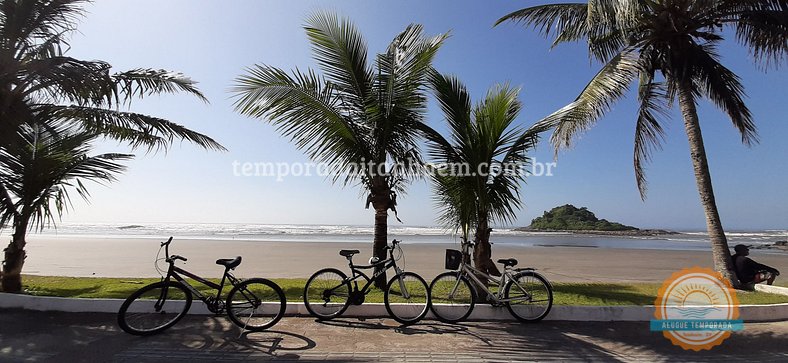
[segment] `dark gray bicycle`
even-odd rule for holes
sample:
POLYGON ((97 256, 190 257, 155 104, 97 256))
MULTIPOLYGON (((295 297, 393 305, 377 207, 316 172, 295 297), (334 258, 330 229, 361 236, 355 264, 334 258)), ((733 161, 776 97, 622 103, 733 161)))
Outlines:
POLYGON ((403 271, 396 263, 403 255, 400 245, 401 241, 393 240, 391 246, 385 246, 390 255, 387 259, 376 262, 372 260, 370 265, 354 265, 352 258, 359 250, 342 250, 338 253, 347 259, 351 272, 350 277, 338 269, 330 268, 319 270, 310 277, 304 289, 304 301, 306 309, 314 316, 321 320, 328 320, 341 316, 350 305, 360 305, 364 303, 365 297, 371 290, 374 280, 381 274, 391 268, 396 271, 396 275, 389 280, 384 293, 384 302, 389 315, 397 321, 404 325, 413 324, 421 320, 427 313, 430 305, 428 286, 424 279, 415 273, 403 271), (362 270, 377 268, 381 268, 369 278, 362 270), (364 282, 363 287, 359 288, 359 279, 364 282))
POLYGON ((231 259, 218 259, 216 264, 226 267, 221 282, 217 284, 187 271, 175 265, 176 261, 188 261, 185 257, 169 254, 168 248, 172 240, 171 236, 167 242, 162 242, 156 259, 158 263, 162 247, 165 251, 164 261, 168 264, 167 272, 161 281, 146 286, 131 294, 121 306, 118 315, 118 324, 125 332, 135 335, 152 335, 172 327, 188 312, 194 296, 203 301, 210 312, 219 315, 226 312, 230 320, 243 329, 251 331, 261 331, 274 325, 283 317, 286 307, 286 298, 280 287, 275 283, 267 279, 257 278, 242 280, 237 278, 230 272, 241 264, 241 256, 231 259), (185 276, 216 291, 215 296, 206 296, 188 283, 185 276), (223 288, 226 282, 233 286, 225 299, 221 298, 223 288))

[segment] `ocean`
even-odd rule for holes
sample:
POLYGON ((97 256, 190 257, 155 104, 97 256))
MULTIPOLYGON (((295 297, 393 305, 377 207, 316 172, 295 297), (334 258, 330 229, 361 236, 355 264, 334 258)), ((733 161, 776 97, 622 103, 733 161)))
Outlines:
MULTIPOLYGON (((147 223, 133 224, 111 223, 60 223, 57 227, 44 230, 42 236, 101 238, 136 238, 165 239, 171 236, 181 240, 198 239, 250 241, 307 242, 371 242, 373 238, 373 226, 270 224, 225 224, 147 223)), ((628 237, 579 234, 560 232, 525 232, 504 228, 494 229, 491 240, 495 244, 519 246, 610 248, 677 250, 710 250, 707 233, 699 231, 685 231, 670 235, 628 237)), ((432 243, 459 244, 459 237, 440 227, 418 226, 405 226, 390 223, 388 233, 390 239, 398 239, 408 243, 432 243)), ((726 231, 730 246, 741 243, 756 246, 766 246, 778 241, 788 240, 788 230, 776 229, 755 231, 726 231)), ((785 253, 775 250, 768 250, 767 253, 785 253)))

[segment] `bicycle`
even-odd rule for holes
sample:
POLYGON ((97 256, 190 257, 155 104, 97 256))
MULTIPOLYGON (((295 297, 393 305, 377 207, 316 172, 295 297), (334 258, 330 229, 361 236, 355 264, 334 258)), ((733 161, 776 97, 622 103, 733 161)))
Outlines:
POLYGON ((216 264, 226 267, 221 282, 217 284, 187 271, 175 265, 176 261, 188 261, 185 257, 169 254, 169 246, 172 241, 171 236, 166 242, 162 242, 156 258, 156 269, 162 272, 158 266, 159 256, 163 247, 165 251, 164 261, 169 265, 166 273, 160 281, 143 287, 130 295, 121 306, 118 315, 118 324, 126 333, 145 336, 155 334, 174 326, 189 310, 194 296, 203 301, 210 312, 220 315, 226 312, 231 321, 243 329, 251 331, 259 331, 269 328, 278 322, 285 313, 286 301, 284 293, 277 284, 267 279, 257 278, 242 280, 237 278, 231 273, 242 261, 241 256, 231 259, 218 259, 216 264), (215 296, 206 296, 187 282, 185 276, 216 291, 215 296), (220 298, 226 281, 232 286, 224 301, 220 298))
POLYGON ((342 315, 350 304, 357 305, 363 304, 365 297, 371 290, 371 286, 377 277, 393 267, 397 274, 388 281, 384 294, 384 304, 390 316, 398 322, 404 325, 414 324, 420 320, 427 314, 430 305, 428 286, 425 280, 417 274, 410 272, 405 272, 395 263, 404 255, 400 246, 401 241, 393 240, 391 246, 385 246, 390 255, 385 260, 377 261, 371 260, 369 265, 355 265, 352 258, 359 250, 342 250, 338 253, 347 259, 351 273, 350 277, 336 268, 328 268, 317 271, 308 280, 304 289, 304 303, 310 314, 321 320, 329 320, 342 315), (362 270, 369 269, 382 267, 369 278, 362 270), (359 279, 365 280, 363 287, 359 289, 359 279), (395 251, 399 252, 395 258, 395 251))
POLYGON ((495 306, 506 306, 511 314, 521 322, 536 322, 542 320, 549 312, 552 306, 553 298, 552 286, 547 279, 532 268, 514 268, 519 262, 514 258, 500 259, 496 262, 503 264, 504 268, 502 275, 497 279, 469 265, 463 256, 468 256, 469 250, 474 244, 470 242, 462 241, 462 252, 450 249, 446 249, 446 269, 455 270, 440 274, 431 282, 430 291, 432 301, 431 310, 436 317, 443 322, 454 323, 464 320, 470 315, 478 299, 477 293, 470 283, 472 280, 479 290, 487 295, 487 299, 495 306), (481 279, 486 279, 498 286, 497 292, 492 292, 481 279))

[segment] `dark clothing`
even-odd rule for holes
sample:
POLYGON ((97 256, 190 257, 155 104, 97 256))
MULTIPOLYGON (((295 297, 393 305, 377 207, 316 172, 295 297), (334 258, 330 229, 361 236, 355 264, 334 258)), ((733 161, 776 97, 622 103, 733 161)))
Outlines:
POLYGON ((754 281, 756 275, 761 272, 769 272, 773 274, 779 274, 778 270, 774 268, 758 263, 747 257, 740 255, 737 253, 732 256, 736 274, 741 283, 749 283, 754 281))

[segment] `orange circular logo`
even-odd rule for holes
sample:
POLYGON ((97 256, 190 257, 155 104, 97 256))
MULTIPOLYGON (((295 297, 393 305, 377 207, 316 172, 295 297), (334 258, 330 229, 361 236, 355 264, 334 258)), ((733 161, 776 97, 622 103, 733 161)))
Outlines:
POLYGON ((731 330, 737 330, 736 326, 740 327, 742 323, 739 319, 739 302, 730 283, 718 273, 708 268, 694 267, 676 272, 664 282, 658 293, 655 303, 655 316, 657 320, 652 321, 652 330, 661 330, 664 336, 674 344, 679 346, 686 350, 709 350, 720 344, 731 335, 731 330))

